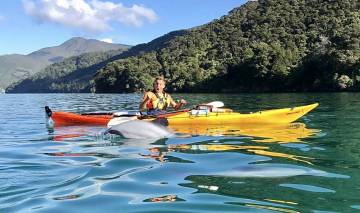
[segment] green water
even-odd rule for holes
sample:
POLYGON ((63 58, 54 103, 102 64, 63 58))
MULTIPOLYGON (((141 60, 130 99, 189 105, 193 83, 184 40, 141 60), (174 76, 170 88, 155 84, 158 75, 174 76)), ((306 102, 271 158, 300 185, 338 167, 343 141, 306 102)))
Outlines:
POLYGON ((196 134, 152 141, 143 139, 135 140, 101 136, 106 127, 62 127, 49 131, 45 126, 43 106, 48 105, 54 109, 65 111, 79 112, 128 110, 137 108, 141 94, 32 94, 0 95, 0 212, 317 212, 360 212, 360 148, 360 93, 310 93, 303 94, 174 94, 175 98, 185 98, 190 106, 215 100, 221 100, 228 107, 241 112, 251 112, 268 109, 302 105, 319 101, 320 106, 300 120, 290 128, 267 129, 262 127, 257 129, 242 127, 237 131, 233 131, 224 135, 209 135, 196 134))

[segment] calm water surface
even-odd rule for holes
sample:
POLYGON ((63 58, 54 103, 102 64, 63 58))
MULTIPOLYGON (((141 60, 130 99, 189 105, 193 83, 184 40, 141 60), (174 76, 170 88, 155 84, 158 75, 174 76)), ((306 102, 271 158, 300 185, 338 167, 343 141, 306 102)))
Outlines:
POLYGON ((293 125, 277 127, 243 127, 229 128, 221 127, 213 129, 195 128, 181 129, 182 133, 173 138, 155 141, 122 139, 118 137, 105 137, 100 134, 106 127, 83 127, 79 126, 56 128, 50 132, 45 126, 45 118, 43 106, 48 105, 53 109, 73 112, 112 111, 137 108, 141 94, 11 94, 0 95, 0 212, 291 212, 360 212, 360 94, 354 93, 313 94, 234 94, 230 95, 178 94, 173 96, 187 99, 190 105, 218 100, 224 101, 226 106, 241 112, 249 112, 267 109, 301 105, 319 101, 320 106, 293 125))

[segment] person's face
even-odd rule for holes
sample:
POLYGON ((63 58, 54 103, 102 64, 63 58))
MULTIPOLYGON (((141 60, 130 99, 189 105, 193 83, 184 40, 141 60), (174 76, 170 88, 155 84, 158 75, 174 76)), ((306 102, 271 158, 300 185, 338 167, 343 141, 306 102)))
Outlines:
POLYGON ((158 92, 162 92, 165 87, 165 82, 162 80, 156 80, 154 83, 154 90, 158 92))

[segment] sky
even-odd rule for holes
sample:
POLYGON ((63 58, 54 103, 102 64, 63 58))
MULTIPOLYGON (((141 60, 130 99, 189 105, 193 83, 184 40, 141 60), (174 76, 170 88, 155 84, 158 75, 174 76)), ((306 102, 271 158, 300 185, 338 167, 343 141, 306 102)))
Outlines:
POLYGON ((72 37, 81 37, 102 40, 107 42, 134 45, 148 42, 171 31, 190 28, 204 24, 225 15, 231 10, 244 4, 247 0, 0 0, 0 55, 9 54, 28 54, 41 48, 59 45, 72 37))

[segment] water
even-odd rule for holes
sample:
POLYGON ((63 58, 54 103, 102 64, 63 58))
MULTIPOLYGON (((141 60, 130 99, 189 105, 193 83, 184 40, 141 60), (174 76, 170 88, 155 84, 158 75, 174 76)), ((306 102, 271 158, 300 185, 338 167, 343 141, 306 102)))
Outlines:
POLYGON ((343 93, 319 94, 310 94, 234 94, 230 95, 218 94, 176 94, 175 98, 184 97, 191 105, 220 99, 229 107, 242 112, 301 105, 316 102, 320 103, 319 107, 292 126, 271 128, 264 127, 254 128, 241 127, 239 131, 219 129, 208 131, 190 129, 187 133, 173 138, 155 141, 122 139, 117 137, 104 137, 100 134, 105 127, 69 127, 55 128, 54 132, 46 130, 43 106, 48 105, 54 109, 76 112, 111 111, 122 109, 137 109, 141 94, 48 94, 44 95, 32 94, 0 95, 0 212, 216 212, 355 212, 360 210, 360 150, 360 93, 343 93))

